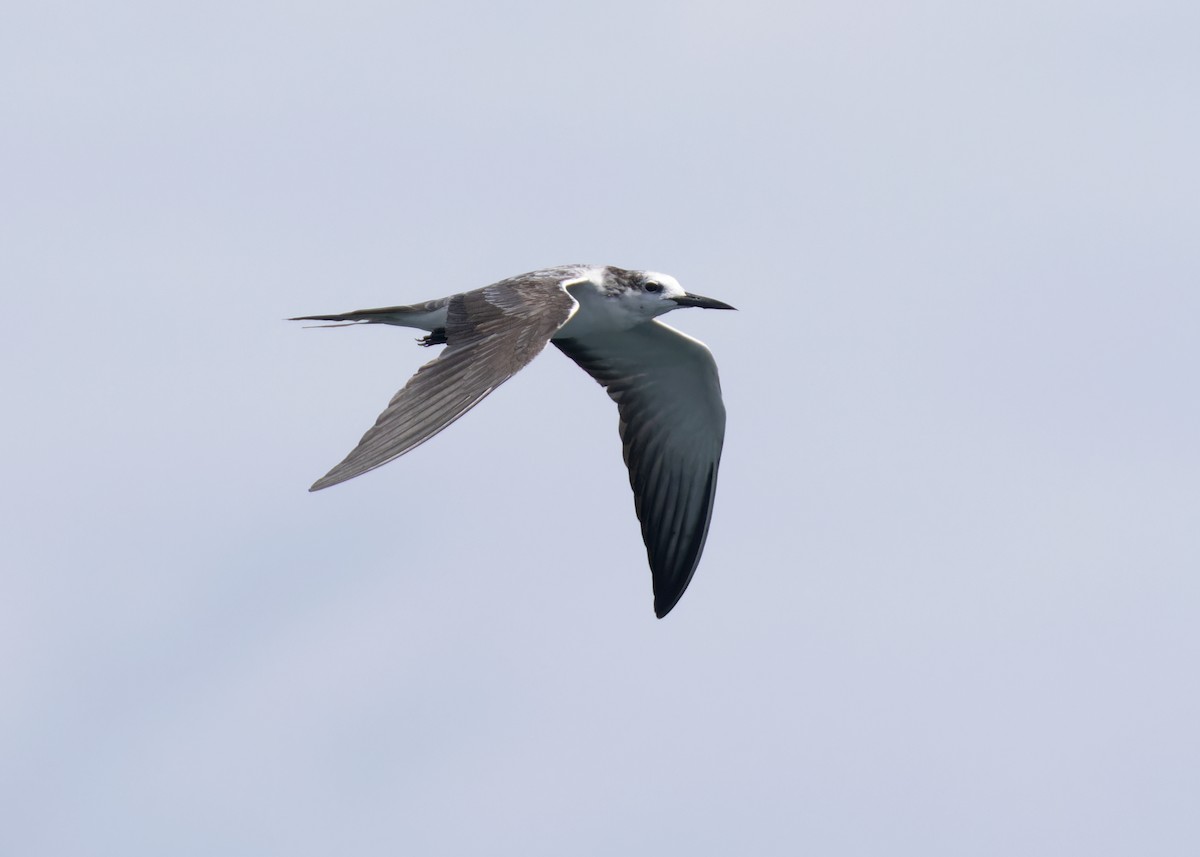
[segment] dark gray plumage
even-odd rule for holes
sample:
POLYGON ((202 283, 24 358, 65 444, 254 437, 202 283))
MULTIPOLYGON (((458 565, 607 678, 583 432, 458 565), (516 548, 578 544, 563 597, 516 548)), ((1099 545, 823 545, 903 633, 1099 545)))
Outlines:
POLYGON ((686 293, 672 277, 651 272, 579 265, 547 269, 523 274, 486 287, 425 303, 295 319, 347 323, 385 323, 429 330, 422 344, 447 344, 443 354, 421 368, 397 394, 350 454, 310 488, 315 491, 350 479, 410 451, 451 424, 528 363, 551 341, 602 385, 618 406, 623 450, 653 577, 656 615, 665 617, 683 594, 701 557, 711 517, 726 420, 716 365, 707 347, 654 318, 682 306, 733 309, 725 303, 686 293))

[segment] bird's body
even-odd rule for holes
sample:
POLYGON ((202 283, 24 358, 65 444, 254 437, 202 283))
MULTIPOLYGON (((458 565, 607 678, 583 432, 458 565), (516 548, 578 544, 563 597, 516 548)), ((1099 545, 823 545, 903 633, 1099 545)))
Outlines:
POLYGON ((617 403, 625 457, 654 580, 656 614, 663 617, 681 597, 700 558, 708 529, 726 420, 715 362, 705 345, 656 320, 657 316, 683 306, 731 309, 727 304, 686 293, 672 276, 605 266, 572 265, 530 272, 478 289, 420 304, 298 318, 348 324, 379 322, 429 331, 421 344, 449 346, 438 358, 422 367, 392 401, 348 456, 309 490, 318 490, 352 478, 404 454, 448 426, 532 360, 550 341, 597 380, 617 403))

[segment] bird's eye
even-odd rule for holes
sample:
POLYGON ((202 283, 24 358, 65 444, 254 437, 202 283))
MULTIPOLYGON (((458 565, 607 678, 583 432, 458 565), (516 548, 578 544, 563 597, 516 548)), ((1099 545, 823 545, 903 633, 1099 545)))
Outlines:
POLYGON ((661 292, 662 288, 662 284, 656 281, 647 281, 644 286, 645 291, 653 293, 661 292))

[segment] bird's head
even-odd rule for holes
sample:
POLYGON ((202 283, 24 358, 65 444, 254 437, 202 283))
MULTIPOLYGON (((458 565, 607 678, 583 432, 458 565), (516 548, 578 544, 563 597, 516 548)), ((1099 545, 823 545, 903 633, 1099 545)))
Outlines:
POLYGON ((735 308, 721 301, 687 293, 673 276, 653 271, 628 271, 610 268, 610 274, 616 282, 618 299, 634 314, 650 319, 682 307, 695 307, 731 310, 735 308))

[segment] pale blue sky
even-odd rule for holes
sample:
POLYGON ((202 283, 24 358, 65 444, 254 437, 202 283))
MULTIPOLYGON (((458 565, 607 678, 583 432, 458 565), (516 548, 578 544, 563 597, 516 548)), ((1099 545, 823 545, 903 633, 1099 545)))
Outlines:
POLYGON ((7 322, 0 344, 6 399, 0 627, 0 853, 7 855, 881 855, 1193 855, 1200 841, 1200 396, 1199 7, 1194 3, 458 3, 17 4, 0 13, 0 266, 7 322), (304 330, 281 318, 439 297, 537 267, 574 261, 657 269, 742 311, 671 316, 717 354, 731 416, 717 505, 705 558, 678 609, 657 622, 610 401, 553 349, 445 434, 382 470, 313 496, 304 489, 344 455, 427 353, 402 329, 304 330))

